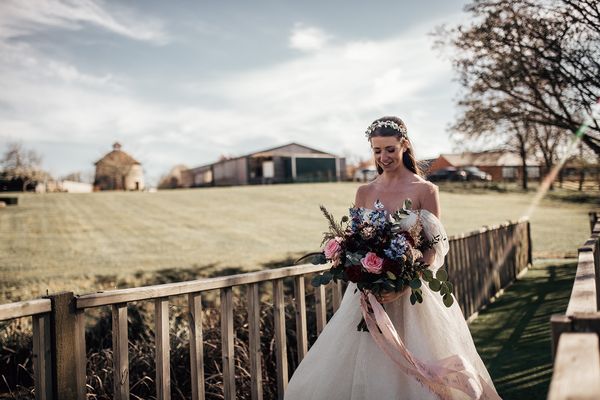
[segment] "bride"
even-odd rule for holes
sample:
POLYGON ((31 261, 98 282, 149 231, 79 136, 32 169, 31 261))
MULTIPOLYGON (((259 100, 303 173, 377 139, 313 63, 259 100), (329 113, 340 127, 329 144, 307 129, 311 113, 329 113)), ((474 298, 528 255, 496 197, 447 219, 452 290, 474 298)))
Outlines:
MULTIPOLYGON (((431 291, 427 285, 422 285, 424 302, 411 305, 406 291, 385 293, 377 298, 378 303, 385 304, 385 312, 391 321, 396 341, 394 346, 381 339, 385 335, 376 327, 369 332, 357 331, 357 325, 361 319, 361 291, 355 291, 355 283, 350 283, 339 308, 292 376, 285 393, 285 400, 360 400, 499 399, 487 370, 476 350, 467 325, 456 301, 449 309, 445 306, 440 295, 431 291), (462 371, 453 375, 448 373, 450 364, 462 371), (447 379, 438 379, 445 374, 447 379), (404 352, 398 348, 406 346, 404 352), (424 375, 414 371, 425 371, 424 375)), ((448 247, 445 231, 439 220, 440 210, 437 186, 422 178, 409 141, 405 124, 398 117, 383 117, 373 122, 366 131, 375 159, 379 175, 374 181, 358 188, 354 205, 364 212, 380 207, 391 213, 402 207, 405 199, 412 200, 411 218, 406 218, 406 225, 421 224, 426 237, 430 239, 438 235, 443 238, 422 256, 434 271, 442 266, 448 247)), ((381 308, 373 297, 373 308, 381 308)))

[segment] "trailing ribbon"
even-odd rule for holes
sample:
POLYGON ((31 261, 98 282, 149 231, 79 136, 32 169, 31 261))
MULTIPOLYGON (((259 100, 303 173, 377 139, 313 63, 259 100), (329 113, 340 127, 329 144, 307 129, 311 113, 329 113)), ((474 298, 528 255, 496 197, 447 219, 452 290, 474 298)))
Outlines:
POLYGON ((473 366, 461 355, 455 355, 433 362, 424 362, 412 355, 400 338, 388 315, 372 293, 362 293, 360 301, 362 313, 370 333, 379 348, 386 353, 399 368, 425 386, 442 400, 452 399, 449 387, 465 393, 470 400, 502 400, 495 391, 477 372, 473 366))

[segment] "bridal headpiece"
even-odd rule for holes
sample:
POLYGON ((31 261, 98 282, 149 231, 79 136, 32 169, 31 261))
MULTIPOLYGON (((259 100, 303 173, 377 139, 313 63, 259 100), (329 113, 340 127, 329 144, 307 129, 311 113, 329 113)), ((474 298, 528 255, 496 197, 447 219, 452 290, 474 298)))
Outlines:
POLYGON ((379 120, 374 122, 369 126, 365 132, 366 138, 370 139, 374 130, 383 127, 390 128, 398 132, 398 137, 403 138, 407 138, 407 129, 404 123, 398 123, 392 120, 379 120))

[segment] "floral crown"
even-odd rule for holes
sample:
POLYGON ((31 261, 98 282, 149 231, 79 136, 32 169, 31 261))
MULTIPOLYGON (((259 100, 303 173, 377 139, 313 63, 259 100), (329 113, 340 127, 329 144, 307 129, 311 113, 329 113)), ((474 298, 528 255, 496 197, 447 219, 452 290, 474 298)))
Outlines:
POLYGON ((369 126, 365 132, 366 138, 370 139, 372 134, 374 130, 378 128, 385 127, 393 129, 398 132, 398 136, 403 138, 407 138, 407 129, 404 123, 398 123, 392 120, 379 120, 374 122, 369 126))

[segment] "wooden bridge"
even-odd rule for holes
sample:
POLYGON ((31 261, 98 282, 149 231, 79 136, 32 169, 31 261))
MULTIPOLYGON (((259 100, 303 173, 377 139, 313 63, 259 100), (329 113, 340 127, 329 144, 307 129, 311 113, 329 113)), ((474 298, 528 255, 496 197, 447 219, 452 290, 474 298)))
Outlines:
MULTIPOLYGON (((261 302, 259 286, 269 285, 275 340, 277 398, 282 399, 291 371, 289 371, 285 310, 287 306, 284 285, 293 285, 292 305, 295 311, 295 329, 294 333, 298 362, 307 353, 308 345, 307 302, 314 305, 316 335, 321 332, 327 321, 328 309, 335 311, 340 303, 344 288, 338 285, 314 289, 305 287, 305 282, 328 266, 302 265, 250 273, 176 283, 110 291, 76 296, 72 293, 61 293, 36 300, 0 305, 0 321, 21 318, 31 318, 33 329, 34 380, 36 399, 85 399, 89 388, 86 384, 86 366, 89 362, 86 350, 86 312, 101 306, 110 306, 112 313, 113 397, 118 400, 130 398, 128 330, 128 307, 144 302, 154 302, 156 389, 156 399, 171 399, 170 384, 169 303, 184 297, 187 304, 191 390, 191 399, 205 399, 203 320, 202 298, 218 290, 220 300, 221 364, 223 379, 222 399, 236 399, 236 381, 234 359, 234 294, 246 293, 249 357, 249 363, 246 367, 251 374, 251 399, 263 399, 263 379, 261 366, 265 355, 261 354, 259 313, 261 302)), ((456 297, 467 319, 488 303, 491 298, 525 271, 532 261, 530 226, 528 220, 521 220, 449 238, 450 250, 446 260, 446 266, 455 285, 456 297)), ((580 325, 573 322, 575 317, 568 313, 569 321, 564 321, 560 328, 563 332, 580 325)), ((562 340, 558 350, 559 360, 564 344, 569 340, 562 340)), ((585 253, 597 256, 598 251, 585 253)))
POLYGON ((554 315, 551 319, 554 368, 548 399, 552 400, 569 399, 600 399, 600 347, 599 343, 600 323, 600 222, 598 213, 591 212, 590 219, 591 236, 578 251, 578 260, 576 276, 565 315, 554 315))

